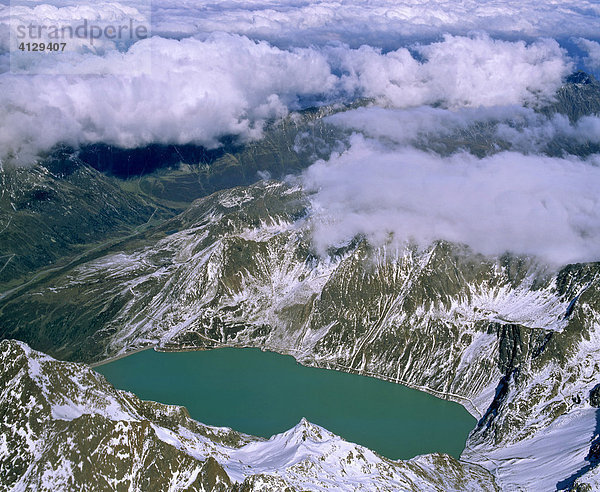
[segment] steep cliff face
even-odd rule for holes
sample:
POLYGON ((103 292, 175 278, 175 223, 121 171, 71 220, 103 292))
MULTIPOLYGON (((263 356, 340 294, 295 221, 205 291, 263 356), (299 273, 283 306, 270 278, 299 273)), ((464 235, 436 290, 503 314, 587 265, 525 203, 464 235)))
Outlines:
POLYGON ((116 390, 99 375, 84 365, 57 361, 31 349, 21 342, 6 341, 0 342, 0 393, 1 397, 0 490, 192 490, 197 491, 322 490, 343 488, 347 490, 496 490, 492 476, 480 467, 461 463, 446 455, 425 455, 406 462, 387 460, 360 446, 349 443, 304 419, 295 428, 267 440, 238 433, 229 429, 208 427, 190 419, 185 408, 141 401, 132 394, 116 390))
POLYGON ((556 284, 560 294, 572 299, 564 316, 566 323, 562 330, 543 334, 538 343, 500 382, 492 405, 471 435, 463 456, 467 460, 485 461, 487 467, 497 475, 501 484, 525 488, 540 487, 544 489, 569 489, 580 477, 590 475, 584 480, 593 481, 591 472, 598 464, 596 439, 600 428, 594 394, 600 368, 599 347, 600 336, 598 264, 568 266, 557 275, 556 284), (542 477, 539 473, 540 468, 546 470, 542 477))

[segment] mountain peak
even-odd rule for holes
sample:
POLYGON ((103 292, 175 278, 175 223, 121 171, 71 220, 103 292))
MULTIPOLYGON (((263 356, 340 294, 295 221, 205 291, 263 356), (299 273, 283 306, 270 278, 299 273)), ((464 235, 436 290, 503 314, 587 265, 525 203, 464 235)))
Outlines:
POLYGON ((348 442, 304 418, 293 428, 268 440, 243 435, 229 429, 205 426, 180 413, 175 415, 171 406, 142 401, 130 393, 117 390, 86 365, 59 361, 31 349, 25 343, 7 340, 0 342, 0 393, 3 398, 4 425, 0 443, 0 483, 11 490, 87 490, 100 483, 112 489, 161 490, 203 490, 219 492, 229 490, 317 490, 327 488, 352 491, 365 490, 365 485, 380 490, 429 490, 444 477, 449 477, 447 490, 462 490, 465 482, 451 477, 469 476, 469 489, 496 490, 490 474, 452 460, 437 467, 424 470, 419 457, 407 462, 386 460, 365 448, 348 442))
POLYGON ((566 79, 567 83, 587 85, 594 85, 599 83, 592 74, 589 74, 580 70, 573 73, 566 79))
POLYGON ((315 442, 323 442, 329 439, 334 436, 323 428, 310 422, 303 416, 299 423, 292 429, 293 435, 299 437, 303 441, 309 440, 315 442))

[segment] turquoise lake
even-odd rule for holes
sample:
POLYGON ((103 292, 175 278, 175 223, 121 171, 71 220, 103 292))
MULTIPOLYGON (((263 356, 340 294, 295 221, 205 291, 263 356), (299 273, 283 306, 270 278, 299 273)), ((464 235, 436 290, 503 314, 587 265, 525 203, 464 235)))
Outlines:
POLYGON ((348 440, 365 446, 391 459, 407 459, 423 453, 444 452, 458 458, 464 446, 468 434, 477 421, 459 404, 442 400, 422 392, 382 380, 335 371, 301 366, 292 357, 250 348, 221 348, 207 351, 165 353, 145 350, 94 368, 118 388, 133 392, 143 399, 185 406, 193 418, 208 425, 225 426, 249 434, 266 437, 288 430, 305 417, 348 440))

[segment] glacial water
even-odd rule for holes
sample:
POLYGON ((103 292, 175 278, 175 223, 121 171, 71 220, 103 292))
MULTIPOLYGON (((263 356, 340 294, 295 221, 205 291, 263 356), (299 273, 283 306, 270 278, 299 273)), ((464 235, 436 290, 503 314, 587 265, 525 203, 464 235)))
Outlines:
POLYGON ((423 453, 442 452, 459 457, 469 432, 477 422, 462 406, 401 385, 372 378, 328 370, 301 366, 292 357, 250 348, 222 348, 209 351, 163 353, 147 350, 96 367, 116 388, 132 391, 143 399, 185 406, 193 418, 205 424, 230 427, 242 432, 265 437, 288 430, 305 417, 348 440, 368 447, 391 459, 407 459, 423 453))

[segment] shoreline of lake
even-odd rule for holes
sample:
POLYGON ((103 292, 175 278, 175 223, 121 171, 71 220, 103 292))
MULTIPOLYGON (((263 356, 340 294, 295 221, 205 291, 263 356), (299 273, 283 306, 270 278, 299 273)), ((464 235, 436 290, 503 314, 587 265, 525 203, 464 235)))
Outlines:
POLYGON ((468 434, 476 424, 476 419, 459 403, 437 397, 424 391, 365 375, 303 365, 292 356, 254 348, 215 347, 222 350, 165 351, 159 350, 148 351, 151 345, 95 366, 115 387, 133 392, 143 399, 184 406, 193 418, 209 425, 229 427, 245 433, 267 438, 291 428, 303 417, 351 441, 365 446, 392 459, 408 459, 419 454, 445 452, 459 458, 468 434))

